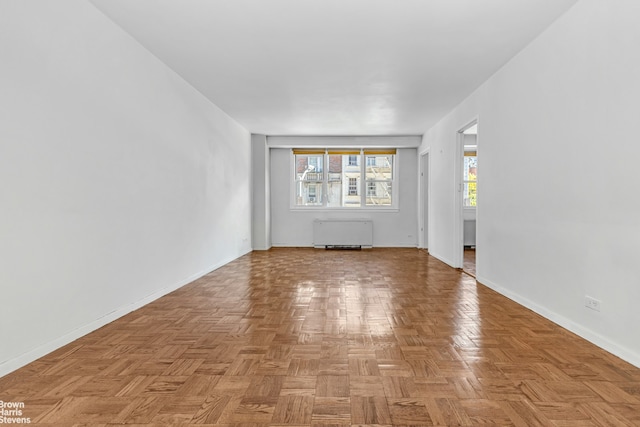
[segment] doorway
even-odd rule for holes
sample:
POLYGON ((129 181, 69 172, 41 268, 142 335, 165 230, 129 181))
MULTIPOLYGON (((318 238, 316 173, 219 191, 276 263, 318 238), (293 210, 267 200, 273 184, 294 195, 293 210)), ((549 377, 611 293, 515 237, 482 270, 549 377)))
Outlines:
POLYGON ((456 172, 457 176, 458 202, 457 240, 459 247, 459 267, 471 276, 476 277, 476 249, 477 210, 478 138, 478 127, 476 119, 458 131, 458 152, 456 172))

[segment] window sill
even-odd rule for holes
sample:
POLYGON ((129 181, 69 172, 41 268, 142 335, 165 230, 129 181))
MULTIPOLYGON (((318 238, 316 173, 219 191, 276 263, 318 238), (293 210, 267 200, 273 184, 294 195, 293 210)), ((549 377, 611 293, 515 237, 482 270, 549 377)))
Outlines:
POLYGON ((346 208, 342 207, 340 208, 320 207, 290 207, 290 211, 297 212, 360 212, 365 212, 369 213, 378 212, 390 213, 399 212, 399 208, 395 207, 370 207, 346 208))

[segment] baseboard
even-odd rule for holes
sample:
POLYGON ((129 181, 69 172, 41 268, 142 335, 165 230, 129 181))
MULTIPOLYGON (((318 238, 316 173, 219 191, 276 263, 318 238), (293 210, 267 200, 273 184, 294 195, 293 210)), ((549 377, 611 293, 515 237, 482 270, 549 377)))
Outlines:
POLYGON ((605 337, 569 319, 534 302, 495 283, 484 277, 477 276, 476 281, 521 305, 531 310, 562 327, 583 338, 601 348, 635 366, 640 368, 640 355, 633 351, 612 341, 605 337))
MULTIPOLYGON (((274 243, 271 247, 278 248, 324 248, 325 245, 317 246, 317 247, 312 244, 302 244, 298 245, 294 244, 284 244, 274 243)), ((391 245, 385 244, 375 244, 371 247, 367 246, 367 248, 417 248, 417 244, 395 244, 391 245)))
POLYGON ((235 257, 224 260, 214 264, 182 281, 166 287, 147 296, 139 300, 115 310, 57 338, 31 350, 17 357, 8 360, 0 364, 0 377, 4 376, 72 342, 77 339, 94 331, 105 325, 110 323, 125 315, 142 307, 192 282, 209 273, 252 251, 249 250, 235 257))

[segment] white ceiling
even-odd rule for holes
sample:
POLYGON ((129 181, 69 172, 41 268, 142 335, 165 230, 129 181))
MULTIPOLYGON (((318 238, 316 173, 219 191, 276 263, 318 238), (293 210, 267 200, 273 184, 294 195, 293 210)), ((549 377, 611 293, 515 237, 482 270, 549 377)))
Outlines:
POLYGON ((460 102, 577 1, 572 0, 96 0, 90 1, 215 104, 253 133, 274 135, 421 135, 460 102))

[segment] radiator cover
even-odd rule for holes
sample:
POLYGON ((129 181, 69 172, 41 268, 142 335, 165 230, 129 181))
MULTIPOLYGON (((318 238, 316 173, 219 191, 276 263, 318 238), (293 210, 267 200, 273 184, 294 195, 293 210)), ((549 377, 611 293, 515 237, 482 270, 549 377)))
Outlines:
POLYGON ((354 247, 371 248, 373 245, 373 222, 369 219, 315 219, 313 227, 313 246, 317 248, 330 247, 354 247))

